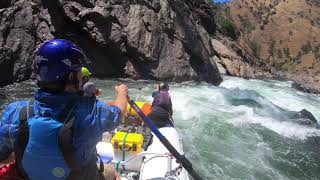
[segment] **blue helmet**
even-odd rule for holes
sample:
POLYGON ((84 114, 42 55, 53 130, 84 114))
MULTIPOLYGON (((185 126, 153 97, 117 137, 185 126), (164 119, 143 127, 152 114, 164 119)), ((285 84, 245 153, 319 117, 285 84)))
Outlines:
POLYGON ((81 71, 81 67, 82 67, 81 63, 85 56, 81 48, 77 46, 71 42, 67 40, 61 39, 55 39, 46 42, 39 48, 36 54, 35 60, 35 64, 37 69, 38 75, 38 81, 50 83, 50 82, 65 81, 68 73, 74 71, 81 71))

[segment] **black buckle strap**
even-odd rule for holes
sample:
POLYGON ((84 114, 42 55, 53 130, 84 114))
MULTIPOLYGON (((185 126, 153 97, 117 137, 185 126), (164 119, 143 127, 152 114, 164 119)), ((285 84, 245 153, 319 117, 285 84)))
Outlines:
POLYGON ((66 104, 64 108, 58 116, 57 119, 61 122, 65 124, 65 122, 69 121, 72 117, 70 116, 73 116, 73 112, 75 104, 77 100, 77 98, 74 98, 72 99, 66 104))
POLYGON ((58 143, 63 156, 66 163, 72 171, 81 171, 81 165, 78 161, 75 155, 75 150, 73 144, 73 127, 75 119, 74 110, 75 105, 77 98, 74 98, 66 105, 63 111, 59 114, 58 118, 64 125, 60 129, 58 133, 58 143))
POLYGON ((99 172, 103 173, 104 171, 104 164, 100 155, 97 153, 97 156, 99 160, 99 172))
POLYGON ((22 164, 22 160, 24 152, 25 149, 29 141, 29 131, 28 120, 32 117, 34 116, 34 99, 30 99, 28 105, 29 106, 22 107, 19 113, 19 119, 20 123, 18 131, 17 139, 16 143, 14 147, 14 151, 17 164, 17 171, 18 173, 23 179, 27 180, 29 179, 27 174, 24 170, 22 164))

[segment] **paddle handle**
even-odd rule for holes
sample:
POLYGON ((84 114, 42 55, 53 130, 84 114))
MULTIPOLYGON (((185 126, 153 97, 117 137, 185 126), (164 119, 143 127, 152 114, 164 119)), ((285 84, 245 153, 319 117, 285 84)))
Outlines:
POLYGON ((152 131, 173 156, 177 161, 179 163, 182 165, 195 180, 202 180, 202 179, 194 170, 191 163, 185 156, 180 154, 172 145, 161 133, 158 129, 152 122, 143 112, 137 105, 135 102, 128 97, 127 97, 130 105, 136 112, 144 121, 149 126, 152 131))

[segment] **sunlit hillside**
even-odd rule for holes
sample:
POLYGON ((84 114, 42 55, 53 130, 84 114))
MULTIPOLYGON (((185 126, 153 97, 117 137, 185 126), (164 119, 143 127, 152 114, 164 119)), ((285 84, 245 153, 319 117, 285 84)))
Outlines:
POLYGON ((263 59, 278 69, 295 74, 309 74, 314 77, 320 74, 320 0, 235 0, 227 5, 227 13, 233 20, 241 33, 239 40, 240 45, 252 54, 263 59))

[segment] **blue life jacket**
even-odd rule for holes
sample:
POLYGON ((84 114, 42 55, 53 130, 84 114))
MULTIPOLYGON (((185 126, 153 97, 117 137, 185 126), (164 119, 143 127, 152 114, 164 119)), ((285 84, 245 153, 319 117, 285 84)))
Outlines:
POLYGON ((33 180, 39 179, 54 180, 62 179, 66 179, 70 172, 70 169, 66 163, 63 155, 60 149, 59 144, 58 138, 59 130, 63 127, 63 123, 58 120, 54 118, 48 117, 42 117, 36 116, 28 120, 29 130, 29 142, 26 148, 23 156, 22 163, 24 169, 27 173, 29 178, 33 180))
MULTIPOLYGON (((77 97, 76 101, 72 102, 74 95, 66 93, 59 95, 53 95, 38 91, 35 97, 35 101, 29 102, 29 105, 23 105, 19 113, 19 123, 18 128, 14 124, 11 137, 15 137, 14 150, 17 161, 18 171, 24 179, 39 180, 58 180, 62 179, 75 180, 94 180, 99 179, 103 166, 100 166, 100 172, 96 165, 97 157, 95 145, 101 140, 103 132, 113 130, 119 124, 121 117, 121 112, 119 108, 115 106, 107 106, 104 102, 91 98, 77 97)), ((16 119, 11 122, 17 124, 16 119)), ((10 116, 4 120, 10 120, 10 116)), ((9 109, 14 107, 9 105, 9 109)), ((12 116, 13 120, 16 117, 12 116)))
POLYGON ((19 114, 20 124, 18 131, 18 138, 15 152, 17 157, 19 171, 25 179, 30 179, 34 180, 39 179, 54 180, 67 179, 69 176, 71 171, 77 170, 81 170, 81 166, 75 157, 75 152, 73 148, 73 136, 72 130, 75 117, 73 114, 73 109, 75 105, 76 98, 69 100, 69 101, 59 115, 54 117, 48 116, 43 117, 38 114, 34 114, 34 107, 33 105, 34 101, 30 100, 28 107, 23 107, 19 114))

